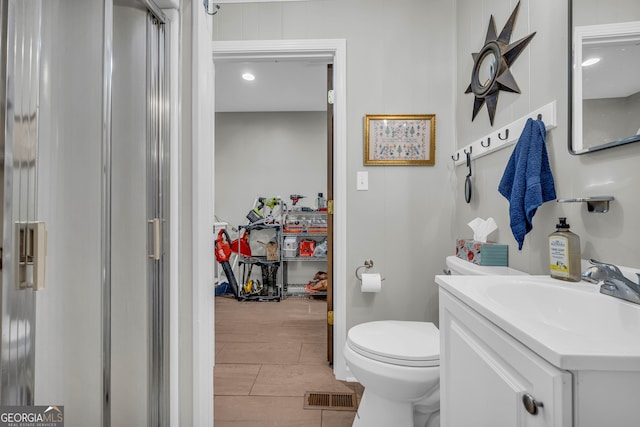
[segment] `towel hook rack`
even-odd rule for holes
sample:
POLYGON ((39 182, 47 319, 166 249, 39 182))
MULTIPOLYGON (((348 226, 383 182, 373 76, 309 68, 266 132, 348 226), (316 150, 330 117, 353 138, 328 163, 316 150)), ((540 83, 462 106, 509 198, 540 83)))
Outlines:
POLYGON ((509 135, 509 131, 508 127, 505 131, 505 135, 504 139, 499 131, 498 136, 499 139, 504 141, 508 139, 509 135))
POLYGON ((491 144, 491 138, 489 137, 487 137, 487 139, 486 146, 483 140, 482 142, 481 140, 480 144, 481 146, 486 148, 490 146, 491 144))
POLYGON ((458 161, 460 157, 460 153, 458 151, 455 156, 455 158, 453 155, 451 156, 453 160, 454 161, 458 161))

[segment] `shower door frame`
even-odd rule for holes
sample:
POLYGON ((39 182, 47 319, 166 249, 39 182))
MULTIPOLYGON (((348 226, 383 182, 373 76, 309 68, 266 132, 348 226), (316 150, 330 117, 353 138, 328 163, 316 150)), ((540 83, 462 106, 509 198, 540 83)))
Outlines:
POLYGON ((169 310, 169 277, 169 209, 169 108, 167 84, 167 46, 164 13, 160 16, 150 10, 148 14, 147 34, 148 40, 147 49, 147 83, 148 103, 147 148, 148 222, 150 226, 149 257, 148 266, 149 292, 148 321, 150 326, 149 361, 149 426, 166 426, 169 422, 169 384, 169 310))
MULTIPOLYGON (((170 128, 169 74, 170 66, 169 54, 170 36, 166 15, 151 0, 125 0, 133 7, 143 5, 147 10, 147 141, 147 159, 146 163, 148 236, 147 286, 148 350, 148 369, 147 422, 149 426, 169 426, 172 418, 170 408, 174 406, 170 397, 170 326, 169 217, 170 203, 169 198, 170 128), (150 56, 157 60, 158 68, 154 71, 150 56), (154 231, 160 231, 160 236, 154 235, 154 231), (159 254, 154 249, 156 241, 159 254), (149 46, 157 42, 155 48, 149 46), (154 227, 154 221, 158 223, 158 227, 154 227)), ((112 88, 114 0, 105 0, 104 5, 104 71, 103 90, 105 95, 103 101, 103 181, 102 186, 103 216, 101 233, 103 242, 102 249, 102 324, 103 366, 102 427, 111 427, 111 380, 112 376, 111 353, 112 274, 111 238, 112 234, 111 196, 112 192, 112 88)))

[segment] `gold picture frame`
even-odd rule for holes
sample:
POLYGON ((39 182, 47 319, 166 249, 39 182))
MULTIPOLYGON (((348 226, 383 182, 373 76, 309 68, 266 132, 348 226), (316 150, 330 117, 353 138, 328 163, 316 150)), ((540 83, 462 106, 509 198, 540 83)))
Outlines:
POLYGON ((435 165, 436 125, 436 114, 424 114, 420 115, 365 115, 364 165, 422 165, 431 166, 435 165))

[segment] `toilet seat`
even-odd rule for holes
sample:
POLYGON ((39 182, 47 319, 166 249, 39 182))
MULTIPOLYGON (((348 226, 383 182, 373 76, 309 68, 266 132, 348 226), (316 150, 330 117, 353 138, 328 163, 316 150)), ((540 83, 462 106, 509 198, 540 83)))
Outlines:
POLYGON ((433 323, 427 322, 401 321, 375 321, 354 326, 349 330, 347 338, 347 345, 355 352, 365 357, 382 362, 401 366, 420 367, 438 367, 440 350, 439 341, 439 331, 433 323))

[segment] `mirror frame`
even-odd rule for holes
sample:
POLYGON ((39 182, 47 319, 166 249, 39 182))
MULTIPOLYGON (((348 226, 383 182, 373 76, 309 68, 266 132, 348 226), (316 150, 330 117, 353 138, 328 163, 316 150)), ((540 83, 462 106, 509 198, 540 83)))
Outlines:
POLYGON ((585 30, 580 37, 574 37, 576 32, 573 21, 573 2, 576 0, 569 0, 568 11, 569 9, 569 35, 568 39, 569 49, 568 71, 569 75, 568 82, 569 101, 568 104, 568 151, 574 155, 580 155, 599 151, 631 143, 640 141, 640 135, 634 135, 591 147, 576 150, 574 146, 574 139, 577 135, 581 140, 582 136, 582 116, 581 118, 582 109, 581 100, 576 99, 582 94, 582 90, 579 91, 579 95, 575 88, 582 84, 582 73, 580 68, 575 67, 576 61, 582 57, 582 52, 575 48, 574 43, 585 37, 602 36, 606 35, 616 37, 627 35, 637 35, 640 39, 640 21, 627 22, 618 24, 605 24, 584 26, 585 30), (574 131, 574 128, 579 130, 574 131))
POLYGON ((472 92, 478 97, 484 97, 493 92, 498 90, 495 83, 501 72, 503 72, 502 65, 502 54, 499 45, 495 42, 491 42, 486 44, 478 54, 478 57, 474 64, 472 72, 471 87, 472 92), (493 56, 494 63, 493 68, 493 73, 489 79, 484 84, 480 82, 480 75, 484 62, 491 56, 493 56))

